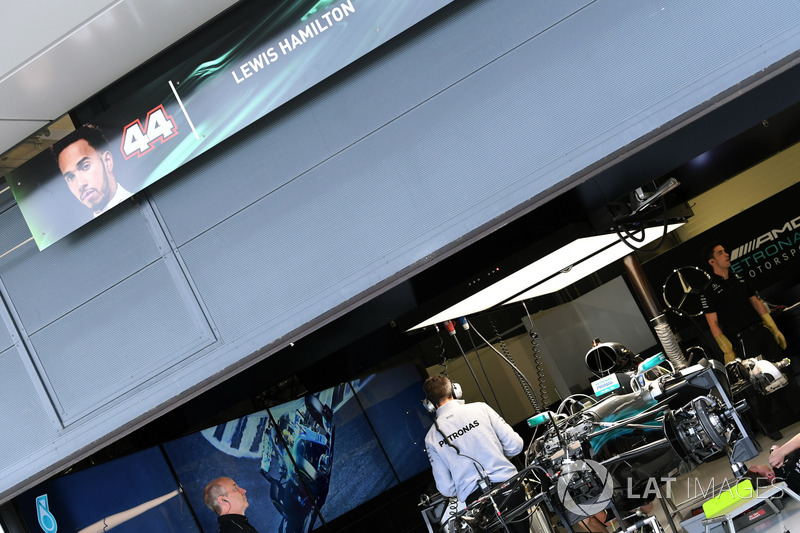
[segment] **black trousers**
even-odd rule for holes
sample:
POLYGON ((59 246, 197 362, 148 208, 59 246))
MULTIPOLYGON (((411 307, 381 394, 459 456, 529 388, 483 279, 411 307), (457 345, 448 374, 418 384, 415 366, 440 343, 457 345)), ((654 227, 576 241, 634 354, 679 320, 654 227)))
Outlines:
POLYGON ((739 332, 731 339, 735 353, 742 359, 753 358, 760 355, 763 359, 773 362, 779 361, 785 357, 783 350, 777 345, 772 334, 768 328, 761 323, 757 323, 739 332))

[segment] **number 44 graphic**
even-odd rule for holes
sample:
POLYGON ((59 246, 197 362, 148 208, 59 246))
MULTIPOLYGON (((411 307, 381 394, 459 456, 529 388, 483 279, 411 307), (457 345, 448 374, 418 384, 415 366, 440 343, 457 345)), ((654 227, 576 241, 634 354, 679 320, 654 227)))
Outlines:
POLYGON ((139 157, 149 152, 154 146, 157 141, 165 142, 178 134, 177 127, 172 116, 168 115, 162 104, 148 112, 143 128, 138 118, 125 127, 121 143, 121 151, 126 160, 135 155, 139 157))
POLYGON ((36 506, 38 521, 40 526, 45 533, 57 533, 57 523, 55 517, 49 512, 48 498, 47 494, 36 497, 36 506))

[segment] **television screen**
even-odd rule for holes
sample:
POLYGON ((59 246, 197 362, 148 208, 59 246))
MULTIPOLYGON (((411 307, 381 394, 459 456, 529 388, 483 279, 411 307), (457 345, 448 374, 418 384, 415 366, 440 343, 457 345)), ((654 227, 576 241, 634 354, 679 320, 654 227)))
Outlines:
POLYGON ((144 531, 155 531, 167 533, 196 533, 200 530, 160 448, 151 448, 91 468, 49 480, 16 498, 15 502, 29 531, 88 533, 113 529, 115 533, 136 533, 144 531))
POLYGON ((425 450, 424 438, 433 421, 432 416, 423 408, 422 401, 424 396, 420 374, 413 364, 407 364, 352 382, 370 423, 375 431, 400 481, 406 480, 430 467, 425 450))
POLYGON ((190 503, 194 509, 203 531, 207 533, 214 533, 218 530, 217 516, 203 504, 202 491, 208 482, 219 477, 229 477, 235 480, 239 486, 245 490, 249 505, 246 514, 257 529, 264 531, 277 530, 283 518, 279 511, 270 504, 271 486, 260 473, 263 440, 270 422, 269 414, 265 409, 166 443, 164 447, 190 503))
POLYGON ((207 482, 219 476, 231 477, 247 492, 249 506, 246 515, 257 530, 306 533, 326 521, 334 519, 397 484, 397 479, 349 384, 342 384, 317 393, 219 425, 165 444, 168 455, 205 532, 212 533, 217 530, 216 516, 209 510, 203 509, 202 491, 207 482))
POLYGON ((295 473, 304 481, 325 522, 332 520, 397 484, 397 479, 349 384, 343 384, 269 410, 284 436, 284 440, 290 451, 290 457, 297 467, 295 473), (319 427, 328 440, 328 448, 320 449, 321 437, 319 427), (294 428, 288 431, 284 429, 287 425, 294 428), (319 465, 315 477, 314 468, 319 465))
POLYGON ((214 22, 230 29, 210 39, 197 40, 177 64, 157 73, 128 97, 92 119, 93 124, 80 127, 62 143, 68 148, 58 154, 42 153, 6 176, 7 182, 40 250, 42 250, 223 141, 440 9, 453 0, 428 0, 424 2, 347 0, 340 2, 309 0, 286 0, 248 3, 253 8, 214 22))

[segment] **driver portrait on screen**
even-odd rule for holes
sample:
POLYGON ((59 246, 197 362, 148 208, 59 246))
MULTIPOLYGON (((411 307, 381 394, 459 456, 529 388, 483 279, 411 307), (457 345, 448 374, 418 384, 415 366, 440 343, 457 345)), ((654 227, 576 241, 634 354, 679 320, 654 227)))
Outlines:
POLYGON ((51 150, 57 165, 70 191, 79 202, 92 211, 93 217, 96 217, 130 197, 132 193, 124 189, 118 182, 114 174, 114 161, 111 151, 106 149, 108 142, 99 128, 92 124, 87 124, 53 144, 51 150))

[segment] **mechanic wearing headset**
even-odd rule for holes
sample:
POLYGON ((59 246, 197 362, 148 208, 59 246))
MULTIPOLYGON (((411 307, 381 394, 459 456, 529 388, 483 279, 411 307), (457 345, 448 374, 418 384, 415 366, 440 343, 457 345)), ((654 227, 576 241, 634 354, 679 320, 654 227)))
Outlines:
MULTIPOLYGON (((484 492, 487 482, 493 485, 504 482, 517 474, 517 468, 507 459, 520 453, 523 448, 523 439, 493 409, 483 402, 466 403, 456 398, 453 385, 445 375, 436 375, 426 379, 423 385, 425 396, 436 409, 434 424, 427 433, 425 443, 437 488, 444 497, 456 497, 468 505, 478 499, 484 492)), ((510 531, 528 531, 527 514, 507 524, 510 531)), ((511 502, 518 499, 511 497, 509 501, 509 508, 523 502, 511 502)), ((519 494, 524 501, 524 491, 518 490, 519 494)))

